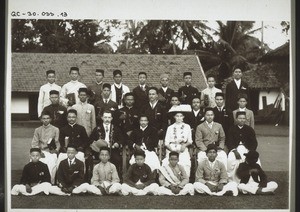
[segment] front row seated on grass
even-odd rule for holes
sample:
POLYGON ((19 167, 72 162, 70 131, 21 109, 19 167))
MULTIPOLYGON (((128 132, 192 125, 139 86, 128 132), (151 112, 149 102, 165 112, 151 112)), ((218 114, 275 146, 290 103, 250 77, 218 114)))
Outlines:
POLYGON ((216 160, 218 148, 213 144, 207 146, 206 154, 208 159, 200 163, 196 172, 196 181, 194 184, 188 183, 188 178, 184 168, 178 164, 179 154, 175 152, 170 152, 169 157, 169 163, 160 168, 159 178, 160 186, 155 182, 155 174, 145 162, 145 155, 144 151, 135 151, 135 158, 136 163, 132 164, 124 176, 124 182, 121 186, 119 177, 115 165, 109 162, 110 156, 110 150, 106 147, 102 147, 100 151, 100 158, 101 162, 94 167, 92 180, 90 184, 84 182, 84 166, 83 162, 76 158, 77 148, 71 145, 67 146, 67 158, 60 163, 57 173, 57 185, 52 185, 49 170, 47 165, 39 161, 41 157, 41 150, 38 148, 30 148, 30 154, 31 162, 25 165, 20 182, 12 188, 11 194, 14 195, 22 194, 26 196, 36 195, 40 193, 62 195, 67 195, 83 193, 91 193, 97 195, 106 195, 110 194, 119 195, 177 195, 194 195, 194 192, 203 193, 219 196, 226 194, 238 195, 238 190, 243 193, 260 194, 273 194, 278 186, 276 182, 267 182, 267 177, 260 165, 256 163, 259 155, 256 151, 250 151, 245 154, 246 158, 245 162, 241 163, 237 170, 237 175, 240 180, 240 184, 233 182, 228 182, 228 178, 224 164, 216 160))

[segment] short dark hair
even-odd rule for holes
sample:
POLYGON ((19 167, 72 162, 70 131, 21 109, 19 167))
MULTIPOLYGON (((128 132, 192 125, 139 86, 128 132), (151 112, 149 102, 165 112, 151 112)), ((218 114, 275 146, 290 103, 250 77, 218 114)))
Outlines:
POLYGON ((111 91, 111 85, 108 83, 104 83, 102 87, 104 89, 105 88, 109 88, 111 91))
POLYGON ((77 71, 79 75, 79 68, 77 67, 71 67, 69 73, 70 75, 71 71, 77 71))
POLYGON ((145 75, 147 78, 147 73, 145 72, 140 72, 139 71, 138 76, 141 75, 145 75))
POLYGON ((237 111, 236 114, 236 119, 239 115, 243 115, 246 116, 246 112, 244 111, 237 111))
POLYGON ((49 90, 49 95, 54 95, 52 94, 59 95, 59 91, 55 90, 51 90, 50 92, 49 90))
POLYGON ((69 113, 74 113, 77 117, 77 111, 74 109, 69 109, 67 112, 67 116, 69 113))
POLYGON ((87 94, 88 93, 88 89, 84 87, 81 87, 80 89, 79 87, 78 94, 82 92, 86 93, 87 94))
POLYGON ((77 147, 74 145, 69 143, 67 147, 67 149, 70 148, 72 148, 76 150, 77 152, 77 147))
POLYGON ((43 111, 42 111, 40 118, 41 117, 45 115, 50 116, 51 118, 51 113, 47 110, 43 111))
POLYGON ((117 69, 118 70, 114 70, 113 73, 113 75, 114 77, 119 74, 120 75, 122 76, 122 72, 121 71, 117 69))
POLYGON ((149 117, 145 114, 141 114, 139 117, 139 121, 142 117, 146 117, 149 122, 149 117))
POLYGON ((131 92, 127 92, 129 93, 124 94, 124 98, 126 98, 128 96, 133 96, 134 98, 134 94, 131 92))
POLYGON ((110 148, 108 147, 101 147, 99 152, 104 151, 108 151, 110 154, 110 148))
POLYGON ((171 156, 175 156, 179 157, 179 153, 174 151, 171 151, 169 154, 169 159, 171 156))
POLYGON ((101 115, 102 117, 104 113, 110 113, 112 116, 112 111, 108 110, 104 110, 101 115))
POLYGON ((48 76, 50 74, 55 74, 55 71, 53 70, 47 70, 46 72, 46 76, 48 76))
POLYGON ((41 153, 41 149, 39 148, 38 148, 34 147, 36 148, 31 148, 30 151, 30 153, 34 152, 38 152, 41 153))
POLYGON ((209 78, 214 78, 215 80, 215 76, 212 74, 208 74, 206 78, 208 79, 209 78))
POLYGON ((140 150, 136 150, 134 153, 134 157, 139 156, 141 156, 145 158, 146 156, 144 151, 140 150))
POLYGON ((96 69, 95 72, 100 73, 104 76, 104 70, 102 69, 96 69))

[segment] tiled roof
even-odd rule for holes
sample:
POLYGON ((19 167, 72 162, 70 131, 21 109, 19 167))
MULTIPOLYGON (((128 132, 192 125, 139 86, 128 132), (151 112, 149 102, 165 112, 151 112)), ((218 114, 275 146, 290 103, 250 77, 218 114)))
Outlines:
POLYGON ((155 86, 160 86, 160 82, 159 78, 162 73, 168 73, 170 76, 170 87, 176 90, 184 84, 182 77, 184 71, 191 71, 193 74, 193 85, 200 90, 206 88, 206 82, 204 73, 199 60, 195 55, 160 55, 106 54, 59 54, 37 53, 12 53, 12 92, 38 92, 41 85, 46 84, 45 71, 51 69, 56 70, 57 78, 56 83, 61 86, 69 81, 69 71, 70 67, 75 66, 79 67, 81 76, 80 81, 87 85, 93 82, 94 78, 95 68, 101 68, 105 70, 105 75, 104 82, 113 83, 112 74, 113 70, 118 69, 122 70, 123 74, 123 83, 128 86, 131 90, 138 85, 138 72, 145 71, 148 75, 148 84, 155 86))
MULTIPOLYGON (((281 86, 279 81, 275 73, 275 69, 274 65, 270 64, 262 64, 264 65, 258 64, 260 65, 255 65, 249 70, 244 72, 243 75, 242 79, 246 82, 247 82, 250 88, 253 89, 259 89, 278 88, 281 86)), ((232 77, 226 79, 223 85, 224 89, 228 83, 233 80, 232 77)))

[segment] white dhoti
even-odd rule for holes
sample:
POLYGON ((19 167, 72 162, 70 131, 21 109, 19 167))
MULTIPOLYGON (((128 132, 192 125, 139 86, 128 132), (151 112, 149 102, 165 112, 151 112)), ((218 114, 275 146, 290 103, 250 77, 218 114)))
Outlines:
POLYGON ((73 189, 72 193, 74 194, 85 193, 92 193, 97 195, 101 195, 101 192, 100 191, 96 186, 88 184, 89 183, 84 183, 79 186, 73 189))
MULTIPOLYGON (((157 157, 156 152, 152 151, 145 150, 145 152, 144 150, 146 156, 145 159, 145 163, 150 167, 152 172, 156 169, 159 169, 160 167, 160 162, 158 156, 157 157)), ((133 154, 129 162, 130 166, 131 165, 135 163, 135 159, 133 154)))
MULTIPOLYGON (((238 188, 242 193, 247 194, 247 193, 256 194, 257 191, 259 187, 257 186, 260 185, 256 182, 252 181, 253 182, 249 182, 246 184, 242 183, 238 185, 238 188)), ((270 182, 268 182, 266 187, 262 188, 262 193, 266 193, 273 192, 278 188, 278 184, 276 182, 272 181, 270 182)))
MULTIPOLYGON (((184 168, 188 177, 190 177, 191 163, 190 155, 187 147, 184 151, 184 152, 179 153, 179 160, 178 164, 182 165, 184 168)), ((166 157, 163 159, 162 164, 163 166, 167 166, 169 163, 169 155, 170 151, 168 150, 166 150, 166 157)))
MULTIPOLYGON (((185 195, 190 194, 192 197, 194 194, 194 189, 193 184, 189 183, 187 184, 182 188, 178 194, 175 194, 178 195, 185 195)), ((171 190, 172 189, 167 188, 163 186, 160 186, 157 191, 158 195, 175 195, 171 190)))
POLYGON ((125 196, 129 195, 129 193, 133 193, 131 194, 138 196, 146 195, 147 193, 151 193, 155 195, 159 194, 157 193, 159 186, 157 183, 153 183, 143 189, 138 189, 134 187, 127 185, 129 184, 123 183, 122 186, 122 194, 125 196))
POLYGON ((50 173, 51 179, 51 183, 54 184, 55 182, 55 177, 57 169, 57 165, 56 167, 57 161, 57 154, 53 153, 53 154, 49 152, 45 151, 41 151, 43 152, 45 156, 44 158, 40 158, 40 161, 46 164, 48 167, 50 173))
MULTIPOLYGON (((227 169, 227 155, 225 151, 223 150, 219 150, 218 149, 217 154, 216 160, 217 160, 223 163, 225 167, 226 171, 227 169)), ((208 159, 206 155, 206 152, 202 151, 200 151, 197 156, 198 160, 197 158, 198 163, 200 163, 205 160, 208 159)))
POLYGON ((30 193, 29 194, 26 190, 26 186, 21 184, 18 184, 13 187, 11 193, 12 195, 16 195, 20 194, 20 193, 24 195, 29 196, 35 195, 43 192, 44 193, 47 195, 49 194, 50 189, 52 186, 51 184, 47 182, 43 182, 43 183, 38 184, 32 187, 32 192, 30 193))
POLYGON ((200 182, 195 182, 194 185, 194 189, 199 193, 205 193, 214 196, 221 196, 227 192, 228 191, 232 191, 234 197, 238 195, 238 191, 237 184, 234 182, 230 182, 223 186, 223 187, 222 191, 216 192, 212 192, 209 188, 209 187, 204 184, 200 182))
POLYGON ((63 192, 58 186, 51 186, 50 190, 49 188, 49 193, 52 194, 63 196, 70 196, 71 194, 63 192))
MULTIPOLYGON (((235 155, 232 150, 229 152, 227 162, 227 172, 229 180, 230 181, 232 181, 238 183, 240 182, 240 179, 236 176, 236 172, 238 167, 240 163, 245 162, 245 158, 244 154, 249 152, 249 150, 243 145, 239 145, 236 149, 239 154, 240 154, 241 158, 240 160, 236 159, 235 155)), ((261 165, 260 159, 258 159, 257 164, 261 165)))

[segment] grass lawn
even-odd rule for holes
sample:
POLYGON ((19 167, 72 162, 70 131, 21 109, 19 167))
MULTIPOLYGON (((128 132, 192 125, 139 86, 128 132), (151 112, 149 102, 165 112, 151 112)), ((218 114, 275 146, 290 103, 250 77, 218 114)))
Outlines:
MULTIPOLYGON (((63 196, 45 195, 39 195, 30 197, 22 196, 11 196, 11 204, 12 208, 17 208, 76 209, 287 209, 289 200, 289 145, 288 137, 284 128, 279 129, 286 134, 279 133, 281 136, 277 135, 277 129, 273 126, 267 127, 265 125, 257 137, 259 143, 258 150, 263 168, 268 176, 269 180, 273 180, 277 182, 279 186, 274 195, 262 196, 240 194, 236 197, 223 196, 225 197, 215 197, 200 195, 175 197, 163 196, 142 196, 144 197, 132 196, 123 197, 119 196, 107 196, 79 195, 67 197, 63 196), (263 131, 268 135, 264 136, 263 131)), ((19 127, 12 127, 12 134, 13 136, 11 144, 12 151, 11 157, 12 161, 11 183, 13 185, 17 184, 21 176, 23 166, 28 162, 27 158, 34 127, 19 127)))

